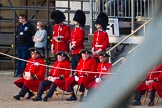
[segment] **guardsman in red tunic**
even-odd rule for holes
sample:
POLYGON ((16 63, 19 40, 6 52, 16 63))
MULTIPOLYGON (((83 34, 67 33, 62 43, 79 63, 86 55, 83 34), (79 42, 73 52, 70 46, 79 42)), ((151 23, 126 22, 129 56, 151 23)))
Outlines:
MULTIPOLYGON (((153 71, 149 73, 143 82, 139 85, 138 86, 136 89, 133 103, 132 104, 133 106, 137 106, 141 105, 140 99, 141 99, 142 94, 143 94, 148 90, 152 91, 151 92, 149 97, 150 99, 150 103, 149 101, 148 106, 153 106, 154 104, 155 92, 157 88, 155 87, 157 87, 156 84, 160 84, 159 81, 160 78, 161 80, 160 76, 161 78, 161 72, 158 71, 162 71, 162 64, 161 64, 159 65, 155 68, 152 70, 153 71)), ((160 87, 162 87, 161 85, 160 87)), ((162 88, 161 89, 162 91, 162 88)))
POLYGON ((152 88, 150 97, 150 101, 148 105, 150 106, 154 106, 155 93, 157 92, 158 95, 161 99, 162 97, 162 64, 160 64, 156 69, 154 72, 156 73, 156 77, 154 74, 154 79, 153 80, 154 82, 152 84, 152 88))
POLYGON ((60 11, 58 10, 56 10, 51 13, 51 17, 54 21, 55 25, 53 27, 53 34, 52 38, 51 51, 52 54, 56 54, 58 51, 62 51, 69 52, 69 45, 70 33, 70 29, 69 25, 68 25, 64 23, 65 19, 66 19, 64 14, 60 11))
POLYGON ((46 95, 43 99, 43 101, 47 101, 50 96, 51 98, 53 94, 57 87, 58 87, 63 90, 65 90, 65 79, 69 77, 70 73, 70 63, 68 59, 69 59, 68 55, 66 55, 68 54, 62 51, 59 51, 56 55, 57 59, 58 60, 54 62, 53 67, 49 73, 48 72, 48 77, 43 81, 40 83, 39 91, 38 89, 37 97, 32 100, 35 101, 41 101, 42 99, 42 95, 44 91, 45 90, 49 88, 49 89, 46 95))
POLYGON ((101 80, 102 81, 110 75, 109 73, 110 73, 112 68, 112 64, 108 62, 108 59, 109 55, 105 52, 103 52, 99 54, 99 61, 100 61, 97 66, 97 72, 99 72, 95 74, 95 81, 94 81, 88 85, 88 88, 91 88, 89 89, 93 88, 93 89, 97 88, 98 85, 101 84, 101 80))
POLYGON ((73 20, 74 22, 75 27, 72 29, 70 41, 70 49, 72 56, 72 61, 71 59, 72 63, 72 69, 75 69, 78 63, 80 58, 81 58, 80 52, 83 48, 84 50, 84 45, 83 45, 85 33, 83 26, 84 27, 86 21, 86 17, 84 12, 81 10, 77 10, 75 13, 73 20))
POLYGON ((101 52, 105 52, 109 45, 109 41, 107 31, 106 33, 106 28, 108 24, 108 16, 104 13, 100 13, 97 18, 95 24, 96 29, 98 29, 94 32, 94 36, 92 44, 92 52, 97 62, 99 62, 98 54, 101 52))
POLYGON ((76 68, 76 70, 74 74, 74 75, 69 78, 66 79, 66 85, 65 85, 69 92, 71 92, 72 96, 71 94, 71 97, 67 98, 67 101, 70 101, 77 100, 77 98, 74 92, 74 88, 73 90, 74 85, 78 84, 79 85, 80 85, 79 91, 81 92, 80 99, 81 102, 84 95, 85 88, 87 88, 88 84, 94 81, 94 78, 95 74, 91 72, 96 72, 97 67, 97 63, 96 63, 95 59, 90 56, 91 52, 89 50, 85 49, 83 50, 81 50, 81 53, 80 51, 82 58, 79 60, 78 65, 76 68))
POLYGON ((22 96, 23 98, 28 91, 29 94, 27 98, 28 99, 30 99, 33 95, 34 94, 30 91, 38 92, 37 91, 39 87, 39 83, 43 80, 44 80, 45 73, 46 71, 46 67, 39 64, 44 64, 44 60, 41 57, 42 54, 43 56, 43 52, 39 49, 34 48, 30 48, 31 56, 31 58, 29 59, 25 69, 24 68, 23 77, 19 79, 14 82, 17 86, 21 88, 21 89, 18 95, 17 95, 13 97, 17 100, 21 100, 20 99, 22 96))

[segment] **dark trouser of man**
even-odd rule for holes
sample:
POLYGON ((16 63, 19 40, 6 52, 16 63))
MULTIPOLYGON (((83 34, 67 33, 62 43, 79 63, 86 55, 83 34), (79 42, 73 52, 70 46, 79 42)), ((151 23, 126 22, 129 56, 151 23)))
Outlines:
POLYGON ((77 100, 76 94, 74 92, 74 87, 77 83, 78 82, 73 82, 75 83, 72 83, 68 90, 69 93, 70 91, 71 95, 70 97, 65 100, 69 101, 73 101, 77 100))
POLYGON ((42 81, 40 84, 40 85, 36 98, 33 99, 33 101, 41 101, 42 99, 42 95, 44 91, 47 86, 50 86, 50 88, 47 93, 45 97, 44 96, 43 101, 47 101, 49 97, 52 97, 55 90, 56 90, 57 86, 52 82, 48 80, 44 80, 46 81, 42 81))
POLYGON ((156 92, 157 91, 153 88, 151 92, 149 97, 150 101, 148 104, 148 106, 154 106, 154 101, 156 92))
POLYGON ((142 92, 140 91, 136 91, 134 95, 134 100, 135 100, 132 104, 133 106, 137 106, 141 105, 141 101, 139 100, 141 100, 142 92))
POLYGON ((80 98, 80 102, 84 101, 83 100, 85 90, 85 86, 84 85, 80 85, 79 91, 81 92, 80 98))
MULTIPOLYGON (((74 84, 73 82, 69 88, 69 92, 71 92, 71 97, 70 97, 65 100, 69 101, 73 101, 77 100, 76 94, 74 92, 74 87, 77 83, 78 82, 74 82, 74 84)), ((82 85, 80 85, 79 91, 81 92, 80 99, 81 103, 83 100, 84 93, 85 91, 85 87, 82 85)))
MULTIPOLYGON (((141 105, 141 100, 140 102, 143 92, 140 91, 136 91, 135 94, 134 98, 135 100, 132 104, 133 106, 137 106, 141 105)), ((151 89, 150 96, 149 95, 150 103, 149 101, 148 106, 154 106, 155 93, 156 93, 155 89, 153 89, 152 91, 151 89)))
MULTIPOLYGON (((76 68, 79 61, 81 57, 81 55, 79 54, 73 54, 72 57, 72 69, 75 69, 76 68)), ((74 70, 72 73, 73 76, 74 72, 74 70)))
POLYGON ((28 96, 26 99, 29 99, 34 95, 27 87, 23 86, 20 91, 18 95, 14 96, 13 96, 16 100, 20 100, 20 97, 24 97, 27 92, 28 92, 29 95, 28 96))
MULTIPOLYGON (((17 52, 17 57, 23 59, 27 60, 28 58, 29 53, 28 52, 29 46, 17 46, 17 50, 16 48, 17 52)), ((23 71, 26 65, 26 62, 18 60, 17 61, 17 71, 15 75, 15 77, 22 77, 23 71)))

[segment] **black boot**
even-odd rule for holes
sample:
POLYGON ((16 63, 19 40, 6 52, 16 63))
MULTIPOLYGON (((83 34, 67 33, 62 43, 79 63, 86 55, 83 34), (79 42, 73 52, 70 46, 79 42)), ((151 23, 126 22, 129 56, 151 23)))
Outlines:
POLYGON ((38 97, 31 99, 34 101, 42 101, 42 98, 37 96, 38 97))
POLYGON ((132 106, 140 106, 141 104, 141 102, 140 101, 136 101, 136 100, 132 102, 132 106))
POLYGON ((27 99, 31 99, 34 95, 32 92, 27 95, 29 96, 25 98, 27 99))
POLYGON ((43 99, 43 101, 47 102, 48 101, 48 97, 46 95, 43 99))
POLYGON ((41 97, 44 91, 44 89, 47 85, 48 84, 50 83, 47 81, 42 81, 40 84, 40 86, 36 97, 31 100, 36 101, 42 101, 42 97, 41 97))
POLYGON ((77 99, 76 95, 73 93, 72 93, 70 97, 65 100, 70 101, 76 101, 77 99))
POLYGON ((150 97, 150 103, 149 101, 148 106, 154 106, 155 93, 156 93, 155 89, 153 89, 150 94, 149 99, 150 97))
POLYGON ((52 97, 54 93, 55 89, 56 91, 57 85, 53 84, 51 84, 51 86, 49 90, 48 91, 48 92, 44 98, 43 101, 47 102, 49 97, 52 97))
POLYGON ((20 100, 20 97, 24 97, 26 93, 27 93, 29 89, 24 86, 23 85, 18 95, 12 97, 15 98, 13 99, 20 100))
POLYGON ((150 101, 148 104, 148 106, 154 106, 154 101, 150 101))
POLYGON ((134 99, 136 99, 132 102, 132 106, 140 106, 141 105, 140 98, 141 100, 141 95, 142 95, 140 91, 136 91, 135 94, 134 99))
POLYGON ((20 97, 20 95, 17 95, 12 97, 15 98, 13 99, 20 100, 21 95, 20 97))

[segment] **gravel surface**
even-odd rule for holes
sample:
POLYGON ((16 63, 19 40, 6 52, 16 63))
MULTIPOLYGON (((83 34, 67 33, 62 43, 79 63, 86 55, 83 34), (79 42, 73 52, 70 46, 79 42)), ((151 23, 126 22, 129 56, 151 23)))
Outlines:
MULTIPOLYGON (((12 97, 15 95, 21 90, 13 84, 13 80, 14 81, 18 78, 14 78, 13 76, 13 72, 12 70, 2 71, 0 70, 0 102, 0 108, 76 108, 80 105, 81 106, 79 101, 77 101, 69 102, 65 100, 70 95, 64 95, 63 100, 60 100, 61 96, 61 94, 58 98, 55 94, 48 102, 39 101, 41 102, 33 102, 32 100, 28 100, 24 98, 23 98, 19 101, 16 100, 12 97)), ((130 106, 130 108, 162 108, 162 99, 160 98, 158 103, 157 105, 153 107, 149 107, 147 106, 148 100, 146 101, 146 105, 138 106, 132 107, 134 106, 130 106)))
POLYGON ((13 84, 13 80, 14 81, 18 78, 14 78, 12 74, 8 72, 4 72, 6 73, 0 71, 0 83, 1 81, 0 88, 0 108, 76 108, 76 107, 79 103, 79 101, 77 101, 69 102, 65 100, 67 96, 65 95, 63 98, 63 100, 60 100, 61 96, 61 94, 58 98, 55 94, 48 102, 41 101, 39 102, 33 102, 32 100, 28 100, 24 98, 23 98, 19 101, 16 100, 12 97, 15 95, 17 95, 20 90, 20 89, 13 84))

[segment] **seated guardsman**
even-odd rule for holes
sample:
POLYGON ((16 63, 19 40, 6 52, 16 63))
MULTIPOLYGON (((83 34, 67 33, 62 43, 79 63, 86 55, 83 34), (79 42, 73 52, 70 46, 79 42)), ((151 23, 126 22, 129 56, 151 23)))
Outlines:
POLYGON ((18 93, 19 94, 13 97, 17 100, 20 100, 20 98, 25 96, 26 92, 27 93, 29 94, 27 98, 25 99, 30 99, 34 94, 33 95, 32 90, 33 92, 37 92, 39 87, 40 82, 44 79, 45 74, 46 70, 46 67, 42 65, 45 64, 43 59, 40 57, 44 54, 43 53, 40 49, 33 48, 30 48, 31 57, 28 61, 25 68, 23 73, 23 77, 22 77, 14 82, 19 88, 21 88, 20 92, 18 93))
POLYGON ((159 71, 162 71, 162 64, 160 64, 151 71, 144 80, 144 81, 139 84, 136 89, 134 95, 134 99, 132 103, 133 106, 140 106, 141 104, 141 100, 143 93, 144 95, 146 91, 149 90, 150 92, 150 97, 149 95, 150 103, 149 101, 148 106, 154 106, 155 93, 157 92, 157 93, 161 98, 162 96, 162 85, 161 87, 162 83, 161 84, 162 80, 162 73, 159 71))
POLYGON ((80 87, 79 90, 81 93, 80 97, 80 101, 82 101, 83 95, 84 97, 85 88, 87 88, 87 85, 95 80, 94 79, 95 74, 91 72, 96 72, 97 66, 97 64, 94 58, 93 58, 89 55, 93 53, 92 52, 86 49, 83 50, 81 50, 80 55, 81 53, 81 57, 75 70, 74 75, 66 79, 66 85, 65 85, 69 92, 71 92, 71 97, 67 98, 67 101, 72 101, 77 100, 76 94, 74 92, 74 88, 73 88, 77 83, 80 87))
POLYGON ((47 78, 40 83, 39 89, 37 95, 33 100, 34 101, 41 101, 42 99, 42 95, 45 90, 49 89, 46 95, 43 99, 43 101, 48 101, 48 98, 51 98, 53 94, 57 87, 58 87, 63 90, 65 90, 65 79, 69 77, 70 75, 70 65, 69 58, 68 54, 62 51, 59 51, 56 55, 57 60, 54 62, 53 67, 49 72, 47 78))
POLYGON ((109 55, 105 52, 101 52, 99 55, 99 61, 100 61, 97 66, 97 73, 95 75, 95 81, 94 81, 88 85, 88 88, 91 88, 96 89, 99 84, 106 78, 109 76, 112 68, 112 64, 108 62, 108 59, 109 55))

